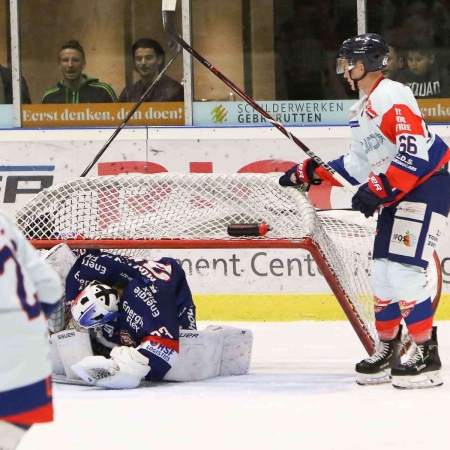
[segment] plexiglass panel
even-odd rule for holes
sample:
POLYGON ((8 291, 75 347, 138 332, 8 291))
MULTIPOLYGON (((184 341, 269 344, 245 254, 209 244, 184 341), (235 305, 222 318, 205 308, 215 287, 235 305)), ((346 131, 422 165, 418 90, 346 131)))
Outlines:
MULTIPOLYGON (((262 103, 263 108, 277 120, 285 124, 346 123, 347 101, 358 98, 358 93, 350 90, 347 83, 335 73, 335 58, 338 49, 343 40, 357 33, 357 0, 232 0, 225 4, 203 0, 192 0, 192 23, 193 45, 199 53, 249 96, 262 103)), ((194 125, 269 125, 265 120, 211 73, 198 63, 194 63, 194 125)))
MULTIPOLYGON (((114 126, 120 124, 134 104, 145 92, 171 57, 163 27, 160 1, 132 0, 21 0, 20 5, 20 26, 21 58, 23 73, 27 78, 33 104, 22 109, 23 126, 114 126), (154 41, 141 41, 132 55, 132 45, 143 38, 149 38, 154 41)), ((145 98, 145 102, 130 120, 129 125, 184 125, 182 74, 182 56, 180 55, 161 80, 152 89, 145 98)))

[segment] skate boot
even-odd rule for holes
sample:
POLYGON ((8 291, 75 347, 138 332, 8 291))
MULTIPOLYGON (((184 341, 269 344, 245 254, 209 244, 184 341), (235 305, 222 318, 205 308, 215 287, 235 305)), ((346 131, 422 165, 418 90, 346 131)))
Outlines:
POLYGON ((356 382, 361 385, 373 385, 391 382, 391 368, 400 365, 401 361, 401 352, 402 348, 401 337, 401 326, 397 338, 389 341, 380 341, 380 342, 376 351, 372 356, 357 363, 355 369, 357 373, 356 382))
POLYGON ((416 346, 410 358, 404 363, 392 368, 391 374, 392 376, 392 384, 395 388, 402 389, 417 389, 435 387, 443 385, 443 381, 440 377, 439 372, 442 366, 438 352, 438 348, 436 327, 432 328, 432 338, 422 344, 416 346))

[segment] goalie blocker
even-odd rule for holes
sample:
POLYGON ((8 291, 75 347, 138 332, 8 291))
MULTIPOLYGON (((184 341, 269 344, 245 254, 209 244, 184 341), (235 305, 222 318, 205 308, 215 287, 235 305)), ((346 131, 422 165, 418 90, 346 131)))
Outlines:
MULTIPOLYGON (((84 380, 87 384, 112 389, 124 389, 137 387, 149 371, 147 358, 133 348, 127 347, 115 347, 111 353, 111 359, 107 359, 101 356, 93 356, 89 332, 70 329, 51 335, 51 360, 53 372, 57 381, 84 380)), ((253 340, 253 334, 250 330, 218 325, 212 325, 202 330, 180 330, 180 351, 178 360, 165 376, 163 380, 176 382, 199 381, 219 376, 243 375, 249 372, 253 340)))

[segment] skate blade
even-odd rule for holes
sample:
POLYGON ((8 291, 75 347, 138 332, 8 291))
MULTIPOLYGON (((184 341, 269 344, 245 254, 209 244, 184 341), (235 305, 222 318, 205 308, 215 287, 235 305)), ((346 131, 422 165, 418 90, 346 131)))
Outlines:
POLYGON ((363 386, 368 385, 375 385, 389 383, 391 382, 390 370, 386 370, 375 374, 367 374, 357 373, 356 379, 356 383, 363 386))
POLYGON ((438 387, 443 385, 443 380, 440 378, 439 371, 435 371, 431 372, 427 372, 422 374, 411 376, 392 376, 392 384, 394 388, 399 389, 424 389, 429 388, 438 387))

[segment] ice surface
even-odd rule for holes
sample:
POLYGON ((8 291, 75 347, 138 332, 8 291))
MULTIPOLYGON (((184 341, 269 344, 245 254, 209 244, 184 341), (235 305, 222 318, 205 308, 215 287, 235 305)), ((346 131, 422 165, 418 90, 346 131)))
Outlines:
MULTIPOLYGON (((450 447, 447 431, 450 421, 450 322, 437 322, 441 357, 444 367, 441 373, 445 386, 438 388, 409 391, 395 390, 391 385, 359 386, 355 384, 354 365, 366 354, 348 322, 236 323, 227 322, 226 325, 248 328, 255 334, 251 370, 247 376, 224 377, 193 383, 167 383, 125 391, 107 391, 89 387, 54 385, 55 423, 35 426, 24 436, 18 450, 114 450, 167 449, 200 450, 245 449, 249 450, 384 449, 446 449, 450 447)), ((200 330, 212 322, 199 322, 200 330)))

